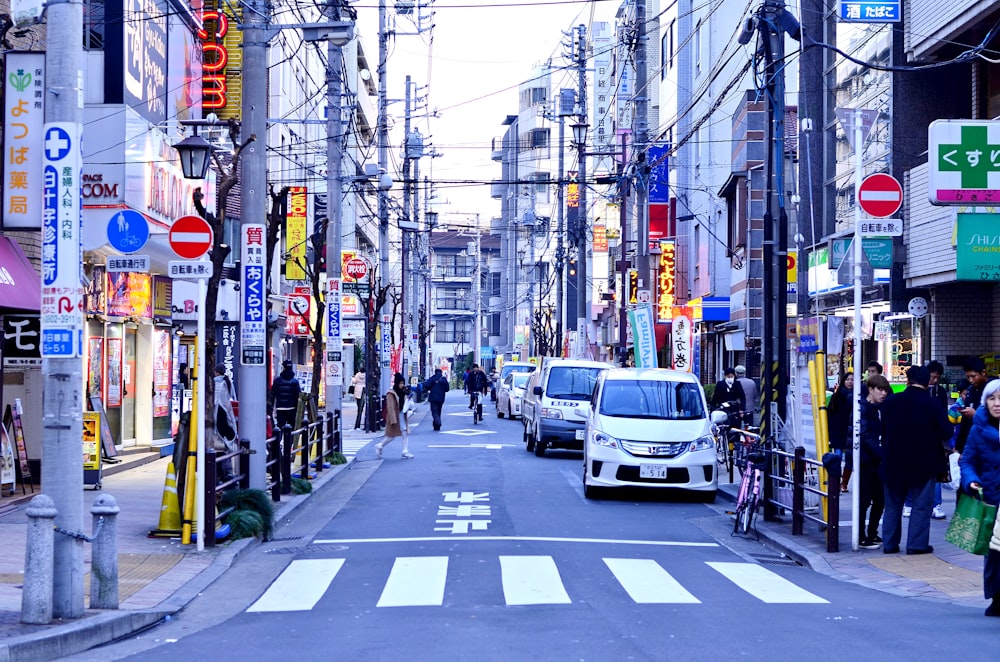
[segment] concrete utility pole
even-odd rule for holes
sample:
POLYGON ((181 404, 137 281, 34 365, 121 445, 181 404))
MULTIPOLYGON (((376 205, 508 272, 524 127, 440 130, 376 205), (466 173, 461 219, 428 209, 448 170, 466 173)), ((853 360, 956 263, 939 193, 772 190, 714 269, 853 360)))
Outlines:
MULTIPOLYGON (((388 163, 387 92, 387 78, 386 69, 389 35, 387 25, 387 13, 386 0, 379 0, 378 10, 379 24, 379 57, 377 74, 379 79, 378 98, 377 138, 377 154, 380 177, 387 173, 388 163)), ((379 187, 377 206, 379 226, 379 258, 378 283, 372 283, 372 287, 382 288, 387 287, 390 281, 388 273, 389 265, 389 243, 388 192, 379 187)), ((376 337, 377 348, 365 348, 372 355, 379 358, 378 402, 383 394, 387 392, 392 384, 390 365, 390 355, 383 346, 381 337, 387 335, 383 329, 382 336, 376 337)), ((385 321, 385 316, 391 313, 391 305, 387 296, 385 302, 378 312, 377 324, 381 327, 390 323, 385 321)), ((373 296, 379 293, 375 290, 373 296)))
MULTIPOLYGON (((411 125, 411 76, 406 74, 405 81, 404 108, 403 175, 403 220, 407 226, 412 219, 411 214, 415 208, 411 206, 411 194, 415 187, 411 175, 411 145, 410 141, 411 125)), ((407 344, 407 316, 411 309, 407 299, 411 290, 411 285, 407 282, 410 277, 408 261, 408 234, 405 228, 401 225, 400 237, 401 241, 401 277, 400 281, 401 293, 400 317, 401 361, 401 372, 404 377, 408 377, 407 366, 408 362, 406 352, 407 344)))
POLYGON ((648 96, 646 30, 646 0, 639 0, 636 4, 636 20, 637 28, 635 58, 636 79, 635 86, 636 93, 633 98, 634 108, 633 122, 635 138, 637 175, 639 179, 636 189, 637 253, 637 267, 639 271, 640 287, 652 291, 654 280, 651 275, 649 237, 649 214, 648 195, 649 191, 648 134, 648 96))
POLYGON ((474 326, 474 365, 481 365, 482 304, 481 284, 482 280, 481 267, 482 262, 481 245, 482 232, 480 226, 479 214, 476 214, 475 233, 475 242, 474 247, 475 253, 473 274, 474 326))
MULTIPOLYGON (((343 293, 342 287, 343 209, 342 166, 345 136, 342 118, 342 96, 343 46, 350 38, 353 28, 352 23, 345 23, 339 32, 334 31, 327 35, 327 185, 327 211, 326 248, 327 294, 326 304, 328 308, 326 333, 327 361, 333 364, 334 352, 341 353, 343 348, 339 324, 340 318, 340 298, 343 293), (330 324, 329 320, 335 320, 338 325, 330 324)), ((326 413, 334 413, 336 429, 342 429, 340 422, 344 381, 342 355, 337 376, 328 368, 326 374, 326 413)), ((334 0, 326 11, 334 21, 342 21, 342 2, 334 0)))
MULTIPOLYGON (((43 492, 51 498, 57 511, 54 525, 68 531, 83 533, 83 467, 80 446, 84 405, 82 365, 82 338, 84 326, 81 268, 79 183, 82 169, 80 143, 84 107, 82 83, 84 78, 82 45, 83 7, 79 0, 50 1, 47 5, 48 45, 46 61, 45 128, 45 216, 43 220, 43 300, 41 307, 43 371, 43 457, 41 465, 41 481, 43 492), (73 307, 64 313, 63 306, 49 305, 45 300, 66 299, 73 307), (66 185, 66 196, 60 196, 60 183, 68 180, 75 184, 76 194, 66 185), (50 263, 44 256, 47 247, 56 252, 50 263), (51 243, 45 239, 50 230, 55 237, 51 243), (73 171, 70 178, 64 177, 67 170, 73 171), (64 198, 72 201, 66 207, 64 198)), ((83 540, 57 533, 54 539, 52 614, 55 618, 78 618, 84 614, 83 583, 83 540)))
POLYGON ((581 24, 577 28, 579 41, 577 50, 579 122, 584 127, 582 139, 579 144, 579 203, 577 219, 576 237, 578 250, 577 267, 577 332, 578 336, 576 357, 582 357, 586 355, 588 343, 588 329, 590 318, 590 288, 588 282, 588 220, 587 195, 586 150, 587 99, 586 90, 586 66, 587 58, 586 35, 586 26, 581 24))
MULTIPOLYGON (((269 4, 260 0, 248 0, 243 16, 243 80, 241 118, 241 130, 254 139, 243 151, 241 186, 241 237, 245 237, 253 225, 266 225, 266 210, 268 202, 266 194, 267 51, 269 36, 269 4)), ((250 357, 246 349, 246 329, 243 328, 244 347, 241 358, 239 388, 239 401, 243 412, 266 412, 268 383, 265 346, 263 355, 250 357)), ((243 416, 240 425, 241 436, 250 440, 251 453, 248 457, 250 488, 265 489, 266 435, 266 422, 263 416, 243 416)), ((246 301, 248 293, 248 255, 241 255, 241 290, 244 301, 240 325, 244 327, 256 312, 249 311, 246 301)), ((266 303, 260 302, 263 309, 266 325, 266 303)), ((204 374, 203 379, 211 378, 204 374)))
POLYGON ((559 127, 557 190, 557 244, 555 256, 556 260, 555 266, 556 292, 556 322, 555 347, 557 356, 561 356, 564 324, 563 318, 565 313, 564 298, 564 263, 565 259, 564 232, 565 221, 564 214, 564 151, 565 117, 557 107, 559 127))

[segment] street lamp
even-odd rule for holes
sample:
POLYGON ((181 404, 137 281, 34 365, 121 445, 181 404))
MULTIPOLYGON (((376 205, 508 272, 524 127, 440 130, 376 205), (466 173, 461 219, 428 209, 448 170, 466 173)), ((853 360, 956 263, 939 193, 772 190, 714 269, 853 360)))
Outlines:
POLYGON ((571 236, 575 239, 578 254, 577 275, 577 350, 573 356, 583 356, 588 345, 588 327, 590 319, 590 288, 588 284, 587 251, 587 223, 586 145, 588 125, 586 121, 585 106, 581 106, 581 113, 578 121, 571 126, 574 142, 578 150, 579 190, 579 199, 574 231, 571 236))
POLYGON ((180 142, 172 146, 178 152, 184 179, 205 179, 208 170, 213 146, 196 133, 195 135, 186 137, 180 142))

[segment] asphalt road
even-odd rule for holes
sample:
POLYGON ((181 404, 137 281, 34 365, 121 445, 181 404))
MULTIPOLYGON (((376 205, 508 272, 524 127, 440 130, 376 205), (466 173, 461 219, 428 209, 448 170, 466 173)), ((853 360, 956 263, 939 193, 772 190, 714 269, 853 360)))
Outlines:
POLYGON ((581 453, 550 451, 541 459, 523 449, 520 421, 497 420, 488 404, 486 421, 474 426, 460 394, 452 394, 442 432, 433 433, 428 415, 410 438, 415 459, 402 460, 398 441, 388 446, 380 463, 367 448, 344 479, 281 531, 284 539, 267 543, 243 560, 175 619, 133 639, 77 656, 78 660, 142 659, 355 660, 626 660, 720 659, 837 660, 859 653, 887 660, 981 654, 994 640, 999 624, 971 609, 891 595, 823 576, 790 562, 756 542, 730 537, 731 521, 724 509, 672 494, 630 493, 600 501, 583 499, 581 453))

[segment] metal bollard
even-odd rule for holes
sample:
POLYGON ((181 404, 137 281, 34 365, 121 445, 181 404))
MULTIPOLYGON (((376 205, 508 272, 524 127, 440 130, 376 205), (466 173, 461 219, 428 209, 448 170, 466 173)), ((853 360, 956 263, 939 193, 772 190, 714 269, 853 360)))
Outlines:
POLYGON ((93 518, 90 595, 90 609, 119 609, 119 599, 116 518, 120 510, 113 495, 103 494, 95 500, 91 510, 93 518))
POLYGON ((823 464, 827 471, 827 484, 826 488, 827 498, 827 528, 826 532, 828 553, 834 553, 839 552, 839 522, 840 500, 840 489, 842 473, 841 460, 840 456, 834 453, 826 453, 822 459, 823 464))
POLYGON ((291 425, 286 424, 282 429, 281 466, 281 494, 291 494, 292 438, 293 438, 291 425))
POLYGON ((54 520, 57 514, 54 502, 48 495, 40 494, 32 499, 26 510, 28 521, 24 578, 22 594, 21 622, 28 624, 47 624, 52 621, 53 611, 54 555, 54 520))
POLYGON ((798 445, 795 449, 795 455, 793 473, 792 529, 792 535, 802 535, 804 522, 804 492, 803 488, 805 480, 805 448, 798 445))

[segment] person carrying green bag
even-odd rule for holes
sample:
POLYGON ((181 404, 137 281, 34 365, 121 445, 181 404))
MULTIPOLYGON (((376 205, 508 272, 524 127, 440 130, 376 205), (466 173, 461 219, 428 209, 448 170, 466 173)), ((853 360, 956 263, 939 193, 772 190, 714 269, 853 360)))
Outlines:
MULTIPOLYGON (((968 502, 970 494, 981 491, 982 503, 991 505, 995 516, 997 504, 1000 504, 1000 379, 987 382, 983 392, 983 403, 976 412, 959 463, 961 474, 961 484, 964 491, 962 502, 968 502)), ((996 549, 990 544, 984 560, 984 597, 992 601, 985 611, 986 616, 1000 617, 1000 544, 996 549)))
POLYGON ((945 535, 946 541, 970 553, 984 556, 989 553, 991 540, 997 515, 997 507, 984 502, 981 488, 972 495, 963 493, 959 495, 958 502, 955 513, 945 535))

